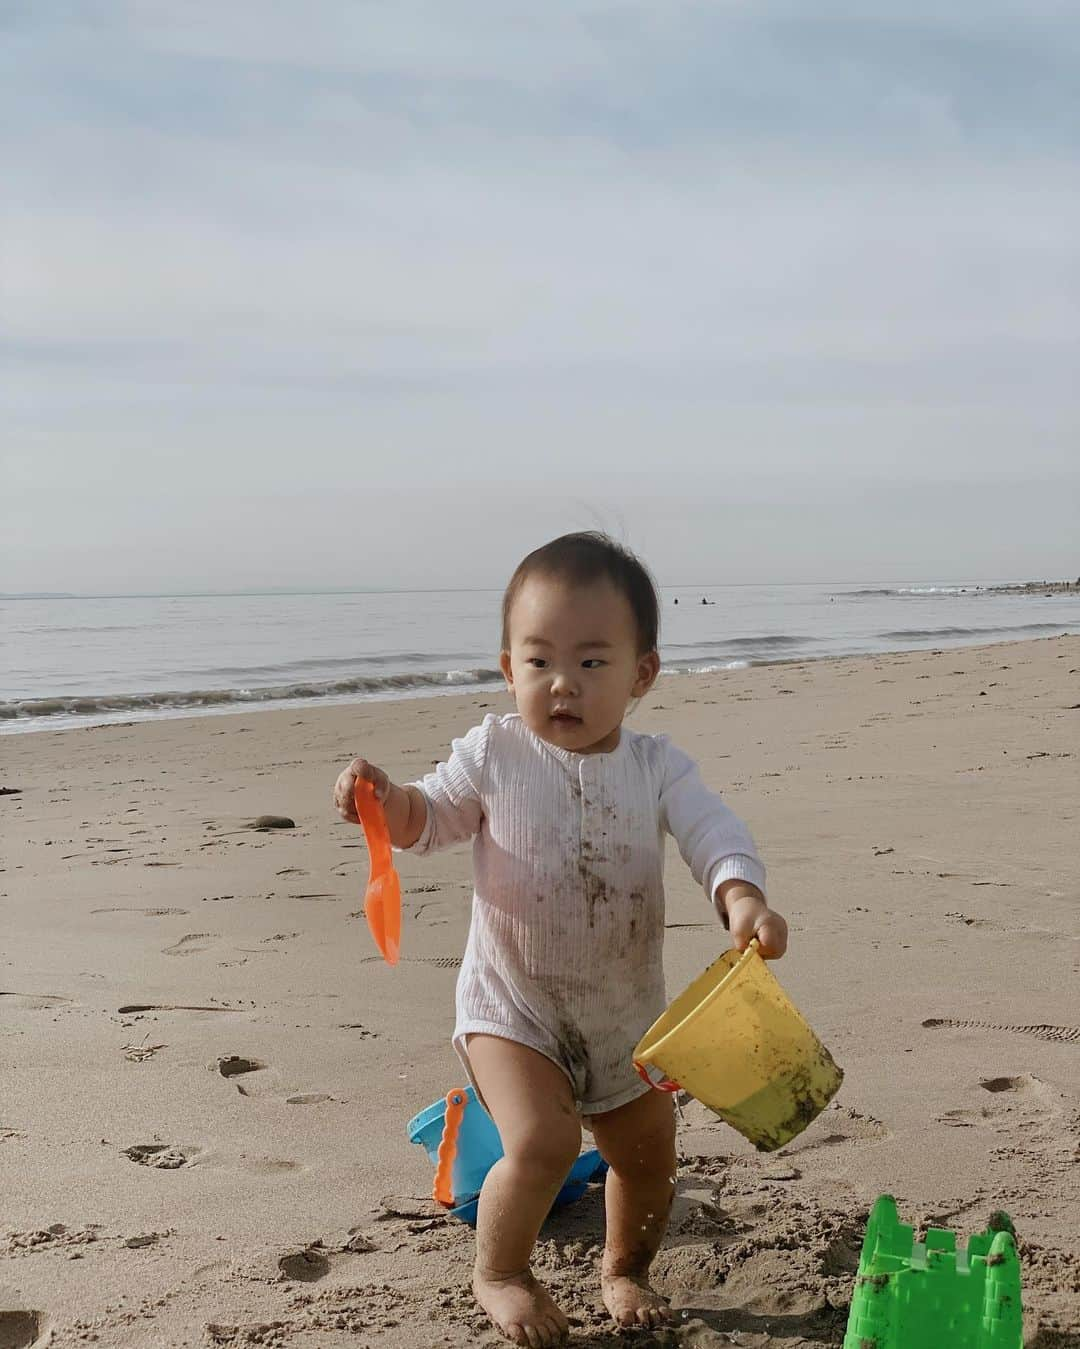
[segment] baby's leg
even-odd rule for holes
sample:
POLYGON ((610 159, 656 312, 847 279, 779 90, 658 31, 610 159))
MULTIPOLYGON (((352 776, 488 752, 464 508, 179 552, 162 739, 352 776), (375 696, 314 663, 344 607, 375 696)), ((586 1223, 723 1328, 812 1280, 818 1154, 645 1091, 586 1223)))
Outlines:
POLYGON ((675 1188, 675 1127, 672 1097, 651 1090, 623 1106, 590 1119, 599 1151, 610 1167, 606 1183, 606 1242, 601 1274, 603 1300, 617 1324, 624 1328, 636 1325, 656 1326, 673 1318, 667 1303, 648 1283, 647 1273, 665 1232, 675 1188))
POLYGON ((505 1154, 488 1173, 480 1193, 473 1288, 478 1301, 501 1332, 516 1343, 538 1349, 557 1344, 568 1333, 568 1320, 532 1274, 528 1263, 540 1228, 580 1149, 581 1131, 568 1078, 552 1061, 536 1051, 512 1041, 485 1035, 470 1035, 466 1047, 478 1089, 499 1130, 505 1154))

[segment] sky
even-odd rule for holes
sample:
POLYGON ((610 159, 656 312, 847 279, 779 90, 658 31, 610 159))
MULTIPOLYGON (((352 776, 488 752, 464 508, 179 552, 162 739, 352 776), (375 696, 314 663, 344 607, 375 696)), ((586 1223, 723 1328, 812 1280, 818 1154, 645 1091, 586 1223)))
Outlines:
POLYGON ((523 553, 563 531, 602 527, 642 553, 661 583, 1036 578, 1080 575, 1080 11, 1064 0, 886 0, 598 1, 442 0, 0 0, 0 591, 139 592, 288 587, 500 586, 523 553))

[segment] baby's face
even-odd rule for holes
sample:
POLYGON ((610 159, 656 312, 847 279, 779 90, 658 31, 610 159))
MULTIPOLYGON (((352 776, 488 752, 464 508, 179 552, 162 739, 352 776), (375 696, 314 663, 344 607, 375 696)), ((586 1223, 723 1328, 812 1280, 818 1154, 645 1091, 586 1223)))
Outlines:
POLYGON ((524 722, 540 738, 563 749, 586 754, 612 751, 619 743, 619 730, 630 698, 642 696, 653 683, 660 666, 657 652, 638 655, 636 622, 627 598, 606 580, 578 588, 553 578, 529 577, 520 588, 509 615, 510 650, 501 652, 500 664, 524 722))

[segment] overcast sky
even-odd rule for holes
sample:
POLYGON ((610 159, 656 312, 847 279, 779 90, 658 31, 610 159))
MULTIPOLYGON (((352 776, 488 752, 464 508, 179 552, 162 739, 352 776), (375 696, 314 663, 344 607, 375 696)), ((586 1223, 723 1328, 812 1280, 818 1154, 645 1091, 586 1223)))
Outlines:
POLYGON ((601 525, 640 549, 662 582, 990 578, 1080 575, 1080 15, 1071 0, 803 1, 387 0, 0 0, 0 445, 3 455, 0 590, 136 591, 288 586, 499 586, 521 554, 557 532, 601 525))

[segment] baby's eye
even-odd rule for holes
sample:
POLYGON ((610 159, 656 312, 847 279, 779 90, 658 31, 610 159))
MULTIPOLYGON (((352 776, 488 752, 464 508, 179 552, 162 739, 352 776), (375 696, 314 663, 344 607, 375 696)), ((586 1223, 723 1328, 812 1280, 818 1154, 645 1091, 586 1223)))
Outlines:
POLYGON ((534 668, 541 669, 545 668, 547 663, 544 658, 536 657, 532 657, 526 659, 526 664, 534 668))
POLYGON ((607 662, 599 658, 590 658, 582 662, 583 668, 598 668, 605 665, 607 662))

